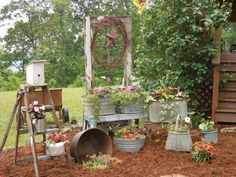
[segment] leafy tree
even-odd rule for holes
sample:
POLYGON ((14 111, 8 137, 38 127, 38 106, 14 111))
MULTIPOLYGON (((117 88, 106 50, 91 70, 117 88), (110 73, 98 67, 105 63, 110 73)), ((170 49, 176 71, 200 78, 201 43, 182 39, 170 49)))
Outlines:
POLYGON ((138 40, 140 45, 137 46, 138 58, 136 62, 137 67, 136 72, 137 76, 141 79, 141 83, 146 89, 151 90, 157 89, 163 87, 170 86, 174 87, 179 86, 186 91, 192 96, 196 93, 197 86, 205 81, 212 82, 212 66, 211 61, 215 53, 216 49, 213 38, 214 29, 221 25, 225 24, 230 13, 230 4, 226 2, 219 4, 214 1, 208 0, 153 0, 152 3, 141 18, 140 36, 138 40))

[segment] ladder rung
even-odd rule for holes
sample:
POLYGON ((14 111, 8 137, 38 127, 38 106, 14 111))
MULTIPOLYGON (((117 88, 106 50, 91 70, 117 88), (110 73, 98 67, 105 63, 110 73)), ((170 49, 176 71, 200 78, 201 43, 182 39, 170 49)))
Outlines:
MULTIPOLYGON (((26 157, 28 158, 20 159, 16 160, 16 164, 18 164, 26 162, 32 162, 33 161, 33 157, 26 157)), ((51 157, 47 155, 41 155, 43 156, 38 156, 37 159, 40 160, 47 160, 51 159, 51 157)))
MULTIPOLYGON (((43 134, 53 132, 58 132, 61 130, 58 128, 49 128, 51 129, 47 129, 46 132, 40 133, 35 132, 35 134, 43 134)), ((29 133, 28 129, 20 129, 19 132, 20 136, 21 134, 25 134, 29 133)))

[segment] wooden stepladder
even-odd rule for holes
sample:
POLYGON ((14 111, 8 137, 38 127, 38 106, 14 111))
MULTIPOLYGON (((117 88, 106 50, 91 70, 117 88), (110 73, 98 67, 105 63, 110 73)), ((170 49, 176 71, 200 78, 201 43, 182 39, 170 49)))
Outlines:
MULTIPOLYGON (((24 162, 32 162, 33 160, 35 172, 36 177, 40 177, 38 162, 40 160, 46 160, 51 158, 52 157, 45 155, 46 150, 44 145, 44 155, 39 156, 37 155, 35 139, 35 135, 40 133, 38 133, 34 132, 34 130, 30 113, 29 106, 29 105, 33 99, 34 92, 36 88, 35 86, 25 85, 17 92, 17 97, 16 102, 13 109, 10 120, 7 127, 2 143, 0 147, 0 152, 1 152, 5 144, 11 128, 14 118, 15 116, 16 118, 16 131, 15 152, 15 164, 21 163, 24 162), (30 157, 22 159, 17 159, 18 153, 18 147, 19 137, 21 134, 25 134, 28 133, 32 152, 32 157, 30 157), (23 101, 25 106, 23 108, 22 105, 23 101), (26 124, 27 126, 24 125, 26 124)), ((43 93, 47 95, 50 103, 50 105, 45 105, 46 109, 51 111, 56 127, 56 128, 49 129, 45 132, 39 134, 42 134, 44 143, 46 140, 46 134, 47 132, 60 131, 60 125, 56 114, 55 109, 51 95, 48 87, 46 84, 41 86, 36 86, 42 89, 43 93)), ((68 159, 66 156, 66 152, 65 154, 65 158, 68 164, 68 159)))

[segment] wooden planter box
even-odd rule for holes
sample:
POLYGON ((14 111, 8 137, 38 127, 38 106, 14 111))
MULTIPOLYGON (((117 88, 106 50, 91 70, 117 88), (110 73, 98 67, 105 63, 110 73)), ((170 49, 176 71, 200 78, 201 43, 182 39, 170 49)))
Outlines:
POLYGON ((179 113, 182 118, 188 117, 187 116, 187 101, 183 100, 174 101, 168 100, 161 103, 160 101, 152 102, 149 106, 148 111, 149 109, 149 119, 150 121, 155 123, 159 123, 162 121, 169 121, 176 117, 179 113))

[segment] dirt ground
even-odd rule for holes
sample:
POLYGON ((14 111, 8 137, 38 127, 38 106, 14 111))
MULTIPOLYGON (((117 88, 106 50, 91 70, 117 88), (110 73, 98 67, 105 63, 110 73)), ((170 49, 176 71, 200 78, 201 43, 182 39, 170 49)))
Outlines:
MULTIPOLYGON (((216 145, 216 158, 210 161, 203 163, 196 163, 191 158, 191 153, 169 151, 165 150, 165 144, 167 136, 167 131, 161 128, 159 137, 161 142, 156 143, 156 137, 150 142, 147 138, 144 147, 139 153, 128 153, 120 152, 114 148, 113 153, 114 156, 119 158, 123 162, 112 169, 108 169, 96 171, 91 171, 84 169, 80 164, 73 163, 71 168, 67 168, 63 157, 56 157, 51 160, 39 162, 40 174, 43 177, 101 177, 105 176, 110 177, 156 177, 164 175, 179 174, 191 177, 236 177, 236 133, 219 133, 219 141, 216 145)), ((26 163, 14 165, 14 149, 7 149, 0 153, 0 177, 34 177, 34 170, 33 163, 26 163)), ((19 151, 20 153, 20 157, 30 156, 31 150, 29 146, 27 147, 21 147, 19 151)), ((200 134, 198 130, 191 130, 192 138, 193 142, 200 141, 200 134)), ((37 145, 37 150, 42 151, 41 145, 37 145)), ((218 129, 222 128, 221 124, 218 129)))

